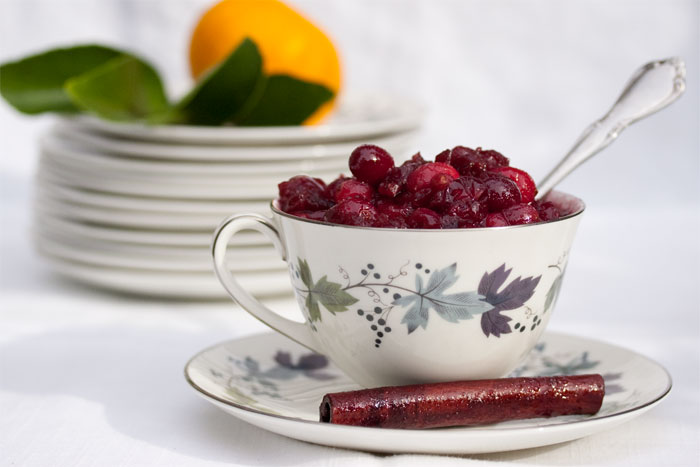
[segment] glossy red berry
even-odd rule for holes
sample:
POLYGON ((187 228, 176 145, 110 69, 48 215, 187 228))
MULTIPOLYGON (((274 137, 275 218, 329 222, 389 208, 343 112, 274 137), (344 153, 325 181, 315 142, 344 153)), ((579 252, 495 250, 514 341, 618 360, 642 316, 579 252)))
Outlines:
POLYGON ((328 209, 325 214, 324 220, 331 223, 358 226, 375 226, 378 214, 375 208, 371 203, 354 199, 353 198, 344 200, 328 209))
POLYGON ((509 225, 503 214, 499 213, 492 213, 487 216, 485 222, 485 227, 500 227, 509 225))
POLYGON ((504 176, 496 174, 491 174, 484 182, 486 189, 485 198, 490 212, 499 212, 506 208, 521 202, 521 194, 515 182, 504 176))
POLYGON ((522 170, 512 167, 499 167, 492 170, 493 173, 497 173, 508 177, 516 183, 520 191, 523 203, 529 203, 534 200, 537 191, 536 186, 534 181, 528 173, 522 170))
POLYGON ((479 176, 488 170, 494 169, 498 167, 508 166, 509 162, 507 158, 496 151, 490 150, 482 150, 481 148, 473 149, 462 146, 457 146, 451 150, 446 150, 436 156, 436 161, 451 164, 461 175, 472 175, 479 176))
POLYGON ((501 213, 508 223, 510 225, 518 225, 539 222, 540 220, 537 210, 532 206, 528 204, 518 204, 504 209, 501 213))
POLYGON ((408 217, 407 224, 409 228, 420 229, 439 229, 441 226, 441 216, 434 211, 427 208, 418 208, 408 217))
POLYGON ((342 174, 335 179, 330 183, 328 185, 326 189, 326 194, 329 199, 335 200, 336 193, 342 183, 347 180, 351 179, 342 174))
POLYGON ((349 168, 355 177, 371 185, 375 185, 383 179, 394 165, 394 161, 392 157, 386 150, 374 145, 362 145, 353 150, 349 159, 349 168))
POLYGON ((488 210, 484 202, 468 199, 462 199, 457 201, 456 201, 446 210, 446 214, 454 216, 459 220, 460 226, 475 226, 480 224, 488 216, 488 210))
POLYGON ((459 177, 459 173, 451 166, 449 164, 437 162, 433 162, 422 165, 416 169, 408 176, 407 183, 408 191, 415 192, 431 187, 432 180, 436 177, 445 175, 441 179, 450 181, 459 177))
POLYGON ((561 216, 560 210, 551 202, 536 202, 532 204, 537 210, 541 221, 551 221, 559 219, 561 216))
POLYGON ((413 210, 412 206, 408 205, 399 205, 390 200, 386 200, 378 199, 375 204, 378 213, 377 226, 380 227, 407 228, 406 220, 413 210))
POLYGON ((301 211, 295 212, 289 213, 295 216, 312 220, 323 221, 325 216, 326 210, 320 211, 301 211))
POLYGON ((420 163, 408 161, 400 166, 391 168, 384 179, 379 184, 377 190, 380 195, 391 198, 396 197, 401 191, 405 189, 406 183, 409 176, 413 171, 421 165, 420 163))
POLYGON ((279 206, 282 211, 290 213, 300 211, 311 211, 324 210, 332 205, 332 200, 328 198, 326 191, 326 187, 322 180, 306 176, 295 176, 287 181, 283 182, 278 185, 279 193, 279 206))
POLYGON ((343 200, 352 198, 365 201, 371 201, 374 191, 371 186, 364 182, 354 179, 349 179, 342 182, 336 191, 335 196, 335 201, 340 202, 343 200))

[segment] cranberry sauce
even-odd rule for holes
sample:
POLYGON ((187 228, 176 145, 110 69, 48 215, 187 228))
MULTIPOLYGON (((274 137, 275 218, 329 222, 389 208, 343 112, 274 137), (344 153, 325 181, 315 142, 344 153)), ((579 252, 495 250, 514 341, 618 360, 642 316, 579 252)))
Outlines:
POLYGON ((353 150, 349 159, 349 168, 353 177, 340 176, 327 185, 320 179, 299 175, 279 184, 279 209, 295 216, 337 224, 371 227, 426 229, 444 229, 506 226, 558 220, 563 214, 554 203, 534 200, 537 191, 533 179, 524 171, 510 166, 508 158, 496 151, 460 146, 442 152, 435 157, 435 161, 427 161, 418 153, 400 166, 395 166, 393 158, 386 150, 374 145, 362 145, 353 150))

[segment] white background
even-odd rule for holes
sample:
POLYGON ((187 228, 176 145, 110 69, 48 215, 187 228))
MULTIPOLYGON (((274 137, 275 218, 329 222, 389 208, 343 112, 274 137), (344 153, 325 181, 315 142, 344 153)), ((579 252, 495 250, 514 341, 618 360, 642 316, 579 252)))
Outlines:
MULTIPOLYGON (((527 465, 698 465, 700 404, 700 307, 697 300, 700 283, 700 103, 699 99, 700 3, 692 0, 592 1, 386 1, 299 0, 291 2, 330 33, 342 54, 346 89, 391 91, 420 99, 428 105, 425 127, 416 149, 431 157, 443 148, 460 144, 498 149, 539 179, 569 147, 584 127, 607 111, 631 73, 646 61, 677 55, 686 59, 689 86, 685 95, 668 109, 629 128, 614 144, 571 176, 561 187, 585 199, 588 207, 571 254, 567 278, 550 328, 608 340, 650 356, 671 370, 675 386, 669 398, 647 415, 607 433, 553 447, 467 458, 414 456, 384 457, 314 446, 282 438, 243 424, 199 400, 185 385, 180 373, 186 359, 200 348, 224 339, 264 329, 257 322, 229 304, 165 303, 101 294, 56 278, 33 253, 28 237, 31 179, 36 162, 36 137, 50 119, 23 117, 0 102, 0 188, 2 192, 0 233, 0 464, 15 465, 314 465, 404 465, 411 463, 457 465, 498 460, 527 465)), ((0 62, 59 45, 95 41, 132 49, 152 61, 161 70, 173 98, 188 89, 187 44, 196 16, 211 2, 190 0, 96 1, 0 0, 0 62)))

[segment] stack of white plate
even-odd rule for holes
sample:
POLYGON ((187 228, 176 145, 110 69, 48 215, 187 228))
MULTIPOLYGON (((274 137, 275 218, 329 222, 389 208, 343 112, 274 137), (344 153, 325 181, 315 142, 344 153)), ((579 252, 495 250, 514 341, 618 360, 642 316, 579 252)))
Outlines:
MULTIPOLYGON (((35 200, 35 238, 39 250, 60 273, 91 285, 123 292, 163 297, 192 298, 221 298, 225 294, 213 274, 209 249, 214 228, 229 214, 249 212, 269 214, 269 202, 277 196, 277 183, 300 173, 329 180, 347 171, 347 159, 353 148, 366 142, 383 146, 399 160, 407 156, 423 116, 420 106, 405 99, 364 95, 344 100, 335 117, 326 124, 313 127, 238 127, 148 126, 111 123, 87 117, 61 119, 42 139, 35 200)), ((278 295, 290 290, 285 266, 266 239, 252 232, 239 234, 230 244, 233 271, 244 286, 257 295, 278 295)))

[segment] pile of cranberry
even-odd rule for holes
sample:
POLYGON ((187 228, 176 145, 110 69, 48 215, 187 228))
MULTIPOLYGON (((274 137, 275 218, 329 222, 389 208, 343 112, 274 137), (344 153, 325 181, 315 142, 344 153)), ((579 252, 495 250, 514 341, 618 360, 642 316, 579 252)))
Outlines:
POLYGON ((319 179, 301 175, 279 184, 279 209, 295 216, 337 224, 371 227, 430 229, 443 229, 506 226, 555 220, 560 217, 560 211, 553 203, 534 201, 537 190, 533 179, 525 171, 509 166, 509 160, 497 151, 459 146, 442 152, 435 157, 435 162, 424 161, 419 152, 400 166, 395 166, 393 158, 386 150, 374 145, 361 145, 353 151, 349 159, 349 167, 354 177, 349 178, 342 175, 328 185, 319 179))

